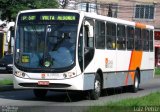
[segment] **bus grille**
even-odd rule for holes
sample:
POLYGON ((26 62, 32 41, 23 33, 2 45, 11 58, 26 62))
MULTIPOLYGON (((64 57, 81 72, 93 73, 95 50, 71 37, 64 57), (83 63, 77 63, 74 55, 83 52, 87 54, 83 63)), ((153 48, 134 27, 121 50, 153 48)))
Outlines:
POLYGON ((66 88, 72 86, 68 84, 61 84, 55 83, 51 83, 47 86, 39 85, 36 83, 21 83, 18 85, 25 87, 42 87, 55 88, 66 88))

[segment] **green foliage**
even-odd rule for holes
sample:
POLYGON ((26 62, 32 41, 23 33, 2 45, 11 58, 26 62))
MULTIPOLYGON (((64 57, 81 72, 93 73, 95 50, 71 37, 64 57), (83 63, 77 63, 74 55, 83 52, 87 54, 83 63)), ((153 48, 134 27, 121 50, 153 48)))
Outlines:
POLYGON ((12 85, 13 83, 13 81, 12 80, 4 79, 5 80, 0 80, 0 86, 5 85, 12 85))
POLYGON ((47 8, 58 8, 59 6, 59 4, 57 0, 0 0, 0 10, 2 11, 2 15, 1 16, 2 20, 7 19, 10 21, 12 18, 14 21, 19 11, 23 10, 32 9, 47 8))
POLYGON ((155 68, 155 75, 160 75, 160 68, 155 68))
POLYGON ((159 106, 160 104, 160 99, 159 95, 160 97, 160 92, 155 92, 157 93, 153 93, 149 95, 142 97, 136 98, 132 98, 124 100, 114 103, 113 102, 107 105, 110 106, 126 106, 127 108, 127 106, 131 107, 140 106, 159 106))
POLYGON ((108 105, 108 103, 103 106, 97 106, 91 107, 85 112, 139 112, 137 111, 146 112, 151 112, 151 110, 153 111, 157 110, 155 111, 159 112, 160 108, 159 106, 160 104, 160 92, 155 92, 157 93, 152 93, 146 96, 142 97, 135 98, 131 98, 124 100, 123 100, 116 102, 110 102, 108 105))
POLYGON ((39 1, 35 2, 34 6, 37 8, 57 8, 59 6, 57 2, 57 0, 37 0, 39 1))

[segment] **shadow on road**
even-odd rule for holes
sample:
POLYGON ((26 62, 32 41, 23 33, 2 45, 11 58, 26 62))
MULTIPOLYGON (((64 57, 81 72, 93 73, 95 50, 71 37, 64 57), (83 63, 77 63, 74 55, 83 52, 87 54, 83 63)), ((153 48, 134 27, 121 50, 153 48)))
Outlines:
POLYGON ((42 99, 39 99, 35 97, 32 90, 12 90, 14 91, 0 92, 0 99, 18 100, 23 101, 42 101, 57 102, 76 102, 81 101, 86 99, 82 92, 77 92, 79 93, 73 92, 59 92, 49 91, 46 97, 42 99))
MULTIPOLYGON (((132 92, 129 86, 125 86, 127 87, 122 87, 112 88, 104 89, 102 92, 102 96, 101 94, 102 97, 115 95, 119 94, 128 93, 132 93, 132 92)), ((142 91, 144 89, 141 88, 140 87, 138 91, 142 91)))
MULTIPOLYGON (((88 92, 59 92, 49 91, 46 97, 42 99, 39 99, 35 97, 32 90, 17 90, 17 91, 1 92, 0 93, 0 98, 5 99, 17 100, 24 101, 39 101, 56 102, 69 102, 73 103, 74 102, 78 102, 86 100, 90 100, 88 92)), ((127 88, 124 88, 120 87, 118 88, 106 89, 102 91, 102 93, 101 97, 111 96, 114 95, 130 92, 127 88)), ((140 91, 142 90, 144 89, 140 89, 140 91)))
POLYGON ((47 101, 60 102, 78 102, 86 99, 84 94, 86 93, 80 92, 66 92, 68 91, 64 92, 56 92, 53 91, 49 92, 45 98, 41 99, 40 99, 33 97, 35 98, 31 100, 43 101, 47 101))
MULTIPOLYGON (((55 95, 54 91, 52 91, 43 99, 39 99, 35 98, 31 100, 43 101, 47 101, 60 102, 77 102, 86 100, 90 100, 89 96, 89 92, 66 92, 68 91, 64 92, 59 92, 56 94, 55 95)), ((119 87, 117 88, 111 88, 103 90, 101 96, 102 97, 110 96, 120 94, 127 93, 131 93, 130 89, 127 87, 119 87)), ((139 89, 139 91, 143 90, 144 89, 139 89)))

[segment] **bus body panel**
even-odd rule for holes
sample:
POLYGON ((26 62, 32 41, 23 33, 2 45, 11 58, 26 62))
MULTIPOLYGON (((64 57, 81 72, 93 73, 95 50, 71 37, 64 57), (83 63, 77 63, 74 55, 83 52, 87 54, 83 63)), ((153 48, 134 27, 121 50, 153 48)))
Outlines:
POLYGON ((118 68, 115 70, 120 71, 125 71, 125 72, 129 70, 130 61, 131 57, 131 52, 133 51, 120 50, 121 51, 117 50, 116 52, 117 52, 116 56, 117 54, 117 58, 116 61, 117 59, 117 64, 116 68, 118 68))
POLYGON ((153 71, 154 67, 154 52, 143 52, 142 58, 141 69, 141 70, 145 69, 145 70, 149 69, 148 70, 152 69, 153 71))
POLYGON ((110 73, 104 73, 103 76, 104 79, 103 88, 107 88, 118 87, 122 86, 131 85, 133 84, 133 82, 131 78, 128 74, 130 73, 126 72, 112 72, 110 73), (126 81, 126 77, 129 76, 127 80, 127 83, 126 81))
POLYGON ((98 55, 95 55, 94 59, 95 63, 95 64, 96 67, 95 67, 98 71, 99 67, 103 72, 112 72, 116 71, 116 52, 113 50, 105 50, 107 51, 97 49, 96 48, 95 53, 96 54, 98 55))
POLYGON ((103 73, 103 88, 117 87, 121 86, 132 85, 134 82, 134 77, 131 72, 135 72, 138 67, 140 70, 140 82, 145 83, 149 80, 153 78, 154 66, 154 56, 152 52, 146 52, 138 51, 138 52, 132 51, 125 51, 111 50, 107 50, 105 51, 96 49, 95 52, 96 54, 91 62, 85 70, 85 73, 92 73, 94 70, 94 73, 98 72, 95 70, 101 69, 103 73), (132 58, 137 56, 140 55, 137 53, 139 53, 143 56, 139 59, 136 59, 136 60, 140 62, 135 62, 135 60, 130 58, 132 58), (107 64, 106 61, 106 57, 107 59, 107 64), (132 66, 134 67, 129 67, 132 66))

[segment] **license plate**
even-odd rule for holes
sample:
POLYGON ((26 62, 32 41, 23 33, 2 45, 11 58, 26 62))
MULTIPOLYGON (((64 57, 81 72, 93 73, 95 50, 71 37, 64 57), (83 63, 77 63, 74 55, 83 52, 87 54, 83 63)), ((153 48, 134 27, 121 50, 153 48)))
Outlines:
POLYGON ((0 70, 6 70, 6 67, 0 67, 0 70))
POLYGON ((48 86, 49 85, 49 81, 38 81, 38 85, 48 86))

